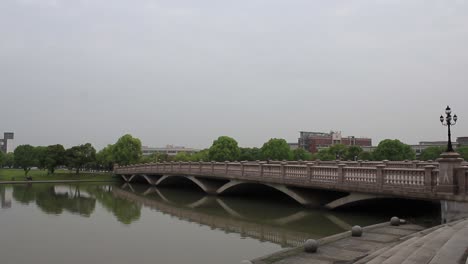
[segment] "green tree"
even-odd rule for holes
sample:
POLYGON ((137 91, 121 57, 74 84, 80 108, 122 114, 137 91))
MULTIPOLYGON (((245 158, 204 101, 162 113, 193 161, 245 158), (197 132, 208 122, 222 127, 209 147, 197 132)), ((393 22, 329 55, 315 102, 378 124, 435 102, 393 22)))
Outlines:
POLYGON ((186 152, 178 152, 174 157, 174 161, 179 161, 186 162, 191 160, 191 155, 186 152))
POLYGON ((329 151, 329 148, 325 149, 323 149, 317 152, 315 156, 317 160, 318 159, 324 161, 328 161, 335 160, 336 158, 336 154, 329 151))
POLYGON ((240 148, 240 155, 239 160, 246 161, 252 161, 261 160, 262 158, 261 151, 259 148, 253 147, 255 148, 240 148))
POLYGON ((268 141, 269 142, 264 143, 261 149, 261 151, 263 159, 276 160, 289 160, 291 156, 291 151, 289 146, 286 141, 287 140, 281 139, 273 138, 268 141))
POLYGON ((237 141, 230 137, 226 136, 221 136, 216 140, 214 141, 208 152, 209 159, 216 161, 233 161, 238 160, 240 154, 240 150, 237 141))
POLYGON ((127 134, 118 139, 118 140, 114 145, 112 149, 112 154, 114 161, 120 165, 127 165, 137 163, 139 162, 142 155, 141 145, 141 141, 137 138, 132 137, 130 134, 127 134))
POLYGON ((66 163, 70 168, 74 168, 77 175, 79 172, 79 170, 89 163, 95 161, 96 156, 96 152, 94 148, 90 143, 85 143, 87 144, 72 147, 72 148, 66 150, 65 155, 65 159, 66 163))
POLYGON ((335 159, 344 159, 348 151, 348 147, 346 145, 342 144, 334 144, 328 148, 328 150, 330 154, 335 156, 335 159))
POLYGON ((15 149, 14 154, 14 161, 15 165, 23 169, 25 173, 26 177, 29 171, 30 171, 31 167, 36 166, 37 160, 36 162, 35 149, 33 146, 29 145, 20 145, 15 149))
POLYGON ((35 155, 37 162, 37 167, 42 170, 46 168, 47 151, 47 147, 42 146, 38 146, 34 148, 35 155))
POLYGON ((415 153, 410 146, 403 143, 396 139, 394 140, 388 139, 384 139, 386 140, 381 141, 375 150, 374 149, 373 155, 375 160, 388 160, 392 161, 411 160, 415 159, 415 153))
POLYGON ((462 157, 465 161, 468 161, 468 147, 458 147, 456 150, 462 157))
POLYGON ((51 145, 47 147, 45 152, 46 154, 45 162, 45 166, 50 174, 54 174, 56 167, 63 165, 65 165, 65 150, 63 146, 59 144, 55 144, 57 145, 51 145))
POLYGON ((424 149, 421 153, 419 159, 422 160, 435 160, 440 157, 440 156, 445 150, 445 148, 443 147, 434 146, 424 149))
POLYGON ((346 152, 345 153, 344 159, 349 160, 357 160, 359 156, 363 151, 363 149, 359 146, 351 146, 349 147, 348 147, 346 152))
POLYGON ((109 171, 113 169, 114 160, 113 155, 113 145, 110 144, 104 148, 96 154, 96 161, 98 165, 101 169, 107 170, 109 171))
POLYGON ((3 168, 5 166, 6 158, 6 154, 1 151, 0 152, 0 168, 3 168))
POLYGON ((292 151, 292 159, 295 160, 310 160, 312 159, 312 155, 311 153, 307 151, 302 148, 298 148, 292 151))
POLYGON ((209 149, 205 149, 191 155, 191 161, 206 161, 204 162, 210 161, 209 154, 209 149))
POLYGON ((8 167, 9 168, 13 168, 14 166, 14 153, 7 153, 5 156, 4 166, 8 167))
POLYGON ((361 160, 365 160, 370 161, 374 160, 372 152, 363 152, 359 154, 358 159, 361 160))

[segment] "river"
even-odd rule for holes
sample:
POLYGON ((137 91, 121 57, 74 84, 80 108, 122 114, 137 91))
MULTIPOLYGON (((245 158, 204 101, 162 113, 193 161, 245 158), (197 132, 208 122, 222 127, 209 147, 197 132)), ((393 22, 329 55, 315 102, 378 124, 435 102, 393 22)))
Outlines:
POLYGON ((385 221, 396 212, 413 220, 430 225, 437 222, 438 212, 432 208, 423 210, 418 206, 383 210, 379 208, 331 211, 306 209, 289 200, 275 198, 275 196, 259 197, 230 196, 226 197, 212 197, 192 189, 155 188, 144 185, 83 183, 79 184, 36 184, 0 185, 0 231, 0 257, 2 263, 11 264, 31 263, 58 264, 108 263, 117 264, 137 263, 184 264, 238 264, 243 260, 256 258, 285 248, 300 245, 306 238, 319 238, 342 232, 357 224, 364 226, 385 221))

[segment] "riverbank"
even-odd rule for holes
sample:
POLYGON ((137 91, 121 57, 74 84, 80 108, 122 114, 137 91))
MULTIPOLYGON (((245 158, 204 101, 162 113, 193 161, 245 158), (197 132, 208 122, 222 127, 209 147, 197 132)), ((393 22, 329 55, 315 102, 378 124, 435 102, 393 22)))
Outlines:
POLYGON ((118 179, 111 173, 100 172, 96 173, 86 172, 80 172, 78 175, 74 172, 66 170, 58 170, 53 174, 47 175, 47 171, 43 170, 32 170, 27 174, 33 179, 30 181, 27 180, 23 170, 19 169, 0 169, 0 184, 14 183, 33 182, 56 182, 97 181, 115 181, 118 179))

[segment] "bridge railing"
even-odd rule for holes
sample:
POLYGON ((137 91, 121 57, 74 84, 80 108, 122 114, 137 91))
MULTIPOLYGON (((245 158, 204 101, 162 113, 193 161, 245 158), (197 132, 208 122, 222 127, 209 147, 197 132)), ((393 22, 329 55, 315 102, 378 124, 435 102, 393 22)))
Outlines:
MULTIPOLYGON (((248 162, 166 162, 162 163, 138 164, 137 165, 116 167, 114 172, 121 175, 144 174, 154 175, 173 174, 245 180, 256 180, 269 183, 280 183, 306 187, 347 188, 353 188, 363 190, 394 192, 426 192, 433 193, 441 183, 438 166, 428 165, 420 167, 418 163, 401 162, 402 167, 396 167, 399 163, 382 163, 371 166, 356 166, 356 162, 350 165, 346 163, 340 163, 336 166, 319 164, 313 162, 292 164, 287 162, 275 163, 260 162, 256 163, 248 162)), ((468 189, 468 166, 462 166, 454 171, 453 193, 461 193, 465 195, 468 189)))

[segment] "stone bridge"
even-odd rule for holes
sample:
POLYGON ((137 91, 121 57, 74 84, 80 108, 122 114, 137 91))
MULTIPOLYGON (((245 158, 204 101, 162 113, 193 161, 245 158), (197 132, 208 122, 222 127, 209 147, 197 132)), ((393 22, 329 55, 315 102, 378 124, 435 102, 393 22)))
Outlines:
POLYGON ((139 164, 127 166, 114 167, 114 173, 121 176, 127 182, 144 181, 151 185, 156 186, 167 184, 179 184, 183 181, 189 181, 193 183, 206 193, 214 195, 221 195, 230 191, 235 191, 245 186, 262 185, 275 189, 285 194, 304 206, 311 207, 324 206, 330 209, 365 200, 393 198, 451 202, 467 202, 468 172, 468 165, 455 153, 445 153, 435 162, 421 162, 417 161, 397 162, 384 161, 380 162, 263 162, 174 162, 139 164))

